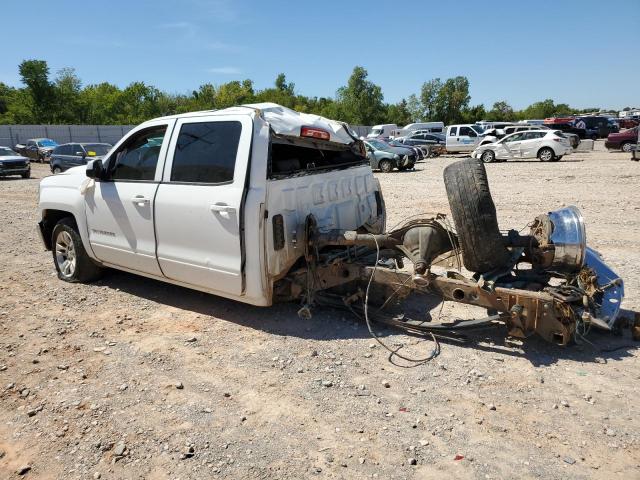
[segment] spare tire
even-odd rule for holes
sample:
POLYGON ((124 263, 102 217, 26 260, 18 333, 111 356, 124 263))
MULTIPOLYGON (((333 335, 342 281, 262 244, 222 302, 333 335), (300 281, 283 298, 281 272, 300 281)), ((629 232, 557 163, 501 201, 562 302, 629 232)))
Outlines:
POLYGON ((444 171, 444 181, 455 227, 462 250, 463 261, 466 268, 473 272, 483 273, 504 267, 509 263, 510 253, 504 244, 498 225, 495 206, 490 193, 485 167, 481 160, 473 159, 468 159, 448 165, 444 171))

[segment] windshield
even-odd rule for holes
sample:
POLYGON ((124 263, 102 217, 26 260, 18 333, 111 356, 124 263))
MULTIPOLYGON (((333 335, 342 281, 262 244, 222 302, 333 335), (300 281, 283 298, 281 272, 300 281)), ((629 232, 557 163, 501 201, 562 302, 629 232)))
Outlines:
POLYGON ((383 130, 382 128, 375 128, 371 130, 371 135, 376 135, 376 136, 381 134, 383 130))
POLYGON ((382 142, 378 141, 370 141, 369 143, 377 149, 379 149, 383 150, 387 148, 387 145, 382 142))
POLYGON ((53 147, 58 146, 58 143, 50 139, 42 139, 37 142, 37 145, 40 147, 53 147))
POLYGON ((12 150, 8 148, 0 148, 0 156, 18 156, 18 154, 12 150))
POLYGON ((110 145, 100 144, 85 144, 84 147, 87 153, 87 156, 103 156, 107 154, 111 147, 110 145))

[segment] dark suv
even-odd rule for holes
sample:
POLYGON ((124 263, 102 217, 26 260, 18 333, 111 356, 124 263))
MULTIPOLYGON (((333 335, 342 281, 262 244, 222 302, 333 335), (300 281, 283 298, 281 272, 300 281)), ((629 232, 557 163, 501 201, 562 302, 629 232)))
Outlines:
POLYGON ((51 155, 50 160, 50 166, 52 173, 57 174, 76 166, 86 165, 88 159, 95 159, 102 158, 111 149, 112 145, 105 143, 68 143, 57 146, 51 155))
POLYGON ((16 152, 9 148, 0 146, 0 177, 15 175, 19 175, 23 178, 30 178, 30 162, 28 158, 20 155, 16 152))

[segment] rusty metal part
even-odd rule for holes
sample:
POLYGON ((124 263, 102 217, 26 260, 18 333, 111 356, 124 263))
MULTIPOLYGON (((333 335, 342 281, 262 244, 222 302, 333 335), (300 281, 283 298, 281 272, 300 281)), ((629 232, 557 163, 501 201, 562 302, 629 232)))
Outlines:
MULTIPOLYGON (((489 291, 486 285, 465 278, 458 274, 447 274, 447 276, 429 274, 427 286, 417 285, 409 275, 405 273, 377 269, 374 284, 390 285, 391 289, 397 288, 397 294, 405 297, 413 290, 435 292, 450 300, 466 304, 474 305, 509 314, 509 318, 505 321, 510 335, 517 337, 524 338, 536 333, 548 341, 564 346, 569 342, 575 330, 575 320, 573 311, 569 305, 555 298, 550 293, 497 287, 489 291)), ((368 279, 372 272, 372 267, 363 267, 363 277, 368 279)))

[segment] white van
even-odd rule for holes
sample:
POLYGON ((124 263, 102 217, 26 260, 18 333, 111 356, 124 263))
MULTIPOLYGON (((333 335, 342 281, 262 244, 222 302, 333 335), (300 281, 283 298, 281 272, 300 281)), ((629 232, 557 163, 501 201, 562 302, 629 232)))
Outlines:
POLYGON ((464 124, 460 125, 452 125, 447 127, 446 132, 446 150, 449 152, 469 152, 474 150, 481 140, 482 129, 480 126, 473 124, 464 124))
POLYGON ((398 126, 395 124, 382 124, 373 126, 371 132, 367 136, 367 138, 388 137, 395 136, 398 130, 398 126))
POLYGON ((443 122, 425 122, 421 123, 415 123, 409 124, 404 127, 398 131, 396 136, 406 136, 413 132, 418 130, 430 133, 441 133, 444 131, 445 127, 443 122))

